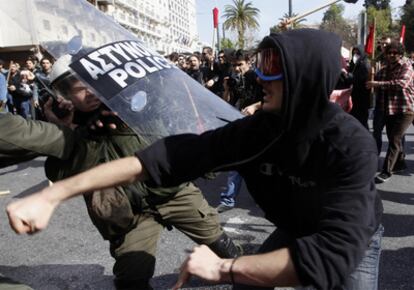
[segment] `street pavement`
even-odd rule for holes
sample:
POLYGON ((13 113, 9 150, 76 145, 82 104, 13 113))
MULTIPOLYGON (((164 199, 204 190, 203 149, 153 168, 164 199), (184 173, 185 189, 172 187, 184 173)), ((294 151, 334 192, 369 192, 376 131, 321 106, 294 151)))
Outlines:
MULTIPOLYGON (((108 243, 102 239, 90 221, 82 197, 71 199, 60 206, 56 211, 47 229, 40 233, 30 236, 26 235, 18 236, 9 227, 4 207, 11 201, 28 195, 48 185, 43 169, 44 157, 29 162, 5 168, 0 170, 0 190, 10 190, 11 194, 0 196, 0 273, 29 285, 34 289, 49 290, 75 290, 86 289, 90 290, 115 289, 112 285, 112 270, 113 260, 109 254, 108 243)), ((414 129, 411 127, 407 135, 406 145, 408 170, 402 174, 393 176, 391 180, 377 187, 383 200, 385 211, 383 222, 385 229, 382 245, 383 250, 380 266, 379 289, 387 290, 414 289, 414 178, 414 129)), ((262 214, 243 187, 237 202, 237 208, 221 214, 221 222, 226 231, 249 252, 253 252, 274 228, 271 224, 264 219, 262 214)), ((156 272, 151 283, 156 290, 170 289, 176 280, 179 266, 186 256, 185 252, 194 246, 193 242, 176 230, 169 231, 164 230, 158 245, 156 272)), ((219 193, 225 186, 226 175, 222 174, 212 181, 201 179, 197 181, 210 203, 214 206, 218 205, 219 193)), ((193 279, 184 289, 232 289, 229 285, 212 286, 197 279, 193 279)), ((386 141, 383 146, 384 151, 387 145, 386 141)))

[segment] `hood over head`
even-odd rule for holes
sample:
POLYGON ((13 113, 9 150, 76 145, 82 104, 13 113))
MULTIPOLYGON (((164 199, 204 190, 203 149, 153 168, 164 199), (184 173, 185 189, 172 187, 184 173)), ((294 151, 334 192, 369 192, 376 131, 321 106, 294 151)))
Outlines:
POLYGON ((281 125, 283 133, 290 141, 308 139, 315 135, 319 130, 324 117, 323 113, 329 104, 329 97, 335 86, 339 78, 341 71, 341 39, 336 34, 320 30, 308 29, 299 29, 285 32, 278 34, 271 34, 263 39, 258 48, 259 51, 270 48, 275 48, 279 53, 281 63, 283 78, 283 100, 281 113, 282 123, 281 125))
POLYGON ((353 47, 352 51, 357 50, 358 50, 359 54, 360 54, 360 58, 361 60, 366 58, 367 56, 365 51, 365 47, 362 45, 358 45, 354 47, 353 47))

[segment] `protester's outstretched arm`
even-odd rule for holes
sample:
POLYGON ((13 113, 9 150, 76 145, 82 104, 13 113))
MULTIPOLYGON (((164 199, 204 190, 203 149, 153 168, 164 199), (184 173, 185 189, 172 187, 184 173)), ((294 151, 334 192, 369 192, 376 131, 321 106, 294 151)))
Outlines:
POLYGON ((299 286, 300 284, 288 249, 284 248, 264 254, 244 256, 234 259, 221 259, 215 254, 205 245, 196 246, 181 267, 181 272, 178 280, 173 289, 176 290, 182 287, 189 279, 193 275, 213 283, 234 283, 258 286, 266 287, 285 286, 299 286))
POLYGON ((74 176, 60 181, 49 187, 45 188, 39 192, 14 202, 7 206, 7 212, 11 226, 16 233, 27 233, 31 234, 44 229, 47 225, 56 207, 63 201, 70 198, 84 193, 128 183, 138 180, 145 180, 146 174, 139 160, 135 157, 128 157, 106 163, 74 176))

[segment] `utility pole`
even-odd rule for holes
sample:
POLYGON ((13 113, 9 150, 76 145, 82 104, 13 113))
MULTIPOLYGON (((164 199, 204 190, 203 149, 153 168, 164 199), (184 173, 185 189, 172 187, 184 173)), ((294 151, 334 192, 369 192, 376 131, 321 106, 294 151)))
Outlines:
POLYGON ((292 0, 289 0, 289 11, 288 12, 289 18, 291 18, 293 13, 292 8, 292 0))

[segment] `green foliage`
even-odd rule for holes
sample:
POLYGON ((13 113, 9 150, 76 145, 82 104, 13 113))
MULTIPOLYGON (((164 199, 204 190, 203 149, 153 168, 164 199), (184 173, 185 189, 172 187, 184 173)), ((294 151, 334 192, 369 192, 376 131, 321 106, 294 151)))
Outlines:
POLYGON ((343 16, 344 10, 344 5, 340 4, 334 4, 329 7, 329 8, 324 14, 322 21, 322 25, 324 23, 332 23, 339 20, 339 21, 343 21, 344 20, 343 16))
POLYGON ((364 6, 367 8, 373 7, 378 10, 390 9, 390 0, 365 0, 365 2, 364 6))
POLYGON ((227 20, 224 21, 224 28, 232 31, 236 31, 238 35, 238 47, 243 49, 245 45, 245 33, 247 29, 258 29, 259 27, 258 18, 260 11, 258 8, 253 7, 251 2, 245 3, 245 0, 233 0, 233 5, 226 5, 224 11, 223 17, 227 20))
POLYGON ((401 23, 406 25, 405 44, 404 42, 407 51, 412 52, 414 51, 414 2, 410 2, 404 6, 403 9, 401 17, 401 23))
POLYGON ((377 40, 384 36, 386 37, 390 37, 392 33, 392 21, 390 8, 379 10, 378 10, 374 7, 372 6, 367 8, 367 21, 368 25, 371 25, 374 21, 375 18, 376 30, 376 38, 377 40))
POLYGON ((277 33, 281 32, 281 30, 279 26, 278 25, 277 23, 276 25, 275 25, 271 27, 270 28, 270 33, 277 33))
MULTIPOLYGON (((306 27, 307 26, 302 23, 308 20, 305 19, 307 18, 302 18, 292 23, 294 24, 289 27, 292 29, 298 29, 306 27)), ((275 26, 270 27, 270 33, 278 33, 283 31, 280 29, 279 24, 273 25, 275 26)), ((281 22, 289 18, 289 14, 287 13, 285 13, 282 18, 279 18, 280 22, 281 22)), ((296 17, 298 14, 293 12, 292 17, 296 17)))
POLYGON ((356 44, 357 40, 356 25, 349 24, 350 21, 345 19, 343 16, 344 10, 344 6, 341 4, 333 4, 324 14, 320 28, 321 29, 336 33, 341 37, 347 46, 351 46, 356 44))
POLYGON ((220 42, 220 48, 223 49, 235 48, 235 45, 230 39, 226 38, 222 38, 220 42))

